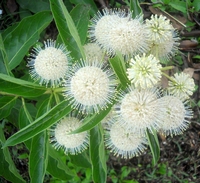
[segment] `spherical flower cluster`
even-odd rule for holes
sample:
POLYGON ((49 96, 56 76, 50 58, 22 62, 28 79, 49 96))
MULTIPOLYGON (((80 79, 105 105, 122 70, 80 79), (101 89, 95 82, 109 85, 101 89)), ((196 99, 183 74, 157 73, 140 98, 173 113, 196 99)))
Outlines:
MULTIPOLYGON (((40 46, 33 49, 33 53, 29 59, 28 64, 32 78, 47 86, 55 87, 60 86, 62 82, 64 96, 73 110, 79 114, 89 115, 88 120, 92 119, 96 119, 103 114, 101 110, 111 108, 110 112, 101 122, 102 126, 105 131, 105 144, 107 148, 117 156, 124 158, 129 158, 140 155, 145 150, 147 142, 146 138, 147 130, 151 133, 157 131, 161 131, 165 136, 181 134, 189 126, 189 121, 192 117, 192 112, 184 101, 190 97, 193 93, 195 85, 193 79, 184 73, 176 74, 172 77, 167 89, 168 95, 163 94, 158 87, 162 74, 161 59, 169 59, 178 49, 179 39, 174 28, 166 18, 167 17, 154 15, 143 23, 141 15, 133 19, 131 13, 120 10, 112 10, 104 9, 101 14, 99 11, 96 16, 91 20, 91 24, 89 28, 89 36, 91 42, 83 46, 86 57, 84 60, 74 62, 74 65, 70 64, 71 59, 68 52, 63 44, 56 46, 56 42, 48 39, 43 50, 40 46), (116 74, 111 69, 105 59, 105 52, 111 56, 123 54, 118 60, 114 58, 110 60, 116 74), (118 84, 117 75, 123 90, 121 91, 117 88, 118 84), (129 63, 122 63, 128 59, 131 58, 129 63), (130 84, 125 91, 124 88, 126 84, 130 84), (129 81, 124 78, 126 73, 129 81), (120 63, 114 63, 114 61, 120 61, 120 63), (123 83, 124 79, 127 83, 123 83), (99 113, 91 117, 95 113, 99 113)), ((71 133, 82 125, 82 119, 77 117, 69 116, 64 118, 51 128, 50 132, 51 136, 51 142, 56 149, 62 148, 66 154, 76 154, 80 153, 88 147, 89 136, 87 131, 75 134, 71 133)))
POLYGON ((169 81, 168 85, 169 83, 168 91, 175 96, 176 96, 183 100, 187 99, 192 95, 195 88, 195 84, 193 78, 190 77, 190 75, 183 72, 179 73, 175 73, 173 78, 172 76, 173 81, 169 81))
POLYGON ((44 42, 46 48, 42 49, 40 45, 34 48, 33 49, 34 55, 33 53, 29 59, 28 66, 29 68, 30 66, 30 74, 33 79, 41 81, 40 82, 40 84, 46 84, 46 87, 49 83, 52 87, 56 87, 59 86, 61 82, 64 78, 66 75, 68 68, 68 63, 70 59, 69 54, 69 52, 68 52, 63 44, 59 45, 56 46, 56 42, 52 40, 47 40, 47 42, 44 42))
POLYGON ((87 60, 93 62, 94 60, 95 59, 99 61, 100 62, 102 62, 104 59, 105 54, 104 53, 100 46, 98 44, 94 43, 89 43, 85 44, 83 48, 84 48, 85 53, 87 60))
POLYGON ((170 37, 164 42, 156 43, 152 43, 149 51, 149 54, 153 54, 155 56, 159 59, 167 60, 171 60, 169 59, 178 51, 179 41, 180 40, 179 37, 173 37, 173 35, 170 36, 172 37, 170 37))
POLYGON ((64 118, 54 126, 51 130, 51 141, 56 149, 58 149, 62 148, 66 154, 72 154, 72 155, 80 153, 86 149, 87 149, 88 145, 89 137, 88 133, 86 131, 84 132, 73 134, 71 134, 69 133, 77 129, 81 126, 82 123, 78 118, 69 116, 71 117, 66 117, 64 118))
POLYGON ((174 96, 167 95, 163 97, 158 100, 161 100, 163 104, 163 110, 161 113, 162 119, 162 123, 160 127, 161 132, 166 136, 169 135, 173 136, 174 135, 178 135, 183 133, 187 128, 190 122, 188 120, 192 118, 192 111, 178 98, 174 96))
POLYGON ((145 24, 149 31, 150 37, 152 42, 157 43, 162 43, 169 39, 170 36, 171 38, 172 32, 174 29, 172 25, 170 23, 169 18, 168 20, 165 16, 161 15, 158 18, 158 15, 152 15, 150 20, 148 19, 147 18, 145 24))
POLYGON ((144 26, 141 22, 141 17, 138 17, 134 19, 131 18, 131 13, 126 14, 125 12, 121 11, 104 9, 102 15, 100 12, 92 19, 90 27, 89 34, 91 40, 96 42, 111 55, 113 55, 117 52, 121 52, 121 54, 126 55, 131 55, 137 53, 141 53, 147 50, 148 48, 147 42, 148 40, 148 36, 147 31, 144 26))
POLYGON ((157 129, 159 128, 159 124, 161 123, 160 118, 161 120, 161 115, 160 111, 162 110, 162 105, 160 101, 158 99, 158 90, 154 89, 155 88, 146 90, 148 89, 142 90, 132 88, 134 87, 129 87, 127 93, 122 93, 121 99, 117 105, 115 110, 117 115, 116 116, 116 117, 122 125, 124 125, 127 129, 131 129, 131 131, 135 133, 139 133, 140 135, 144 135, 147 128, 148 128, 151 132, 152 128, 157 129))
POLYGON ((176 31, 173 27, 170 22, 166 17, 161 15, 158 18, 158 15, 152 15, 150 20, 147 19, 145 23, 146 28, 148 29, 150 38, 149 39, 149 44, 150 46, 149 53, 154 55, 155 56, 159 59, 167 60, 177 52, 180 38, 177 36, 177 32, 176 31))
POLYGON ((146 149, 145 145, 147 142, 145 138, 143 137, 137 136, 137 133, 134 133, 130 130, 128 130, 118 122, 111 122, 110 127, 105 137, 105 142, 106 146, 110 149, 110 151, 114 153, 114 155, 119 156, 126 159, 129 158, 140 155, 146 149))
POLYGON ((114 74, 110 68, 106 65, 97 61, 91 62, 85 61, 81 61, 76 64, 68 74, 68 80, 66 81, 65 94, 66 98, 69 99, 73 107, 79 110, 84 113, 84 112, 88 113, 99 112, 100 109, 102 109, 106 108, 108 104, 112 102, 113 97, 115 96, 115 92, 117 84, 116 78, 115 78, 114 74))
POLYGON ((127 69, 127 74, 130 81, 131 79, 131 83, 133 83, 136 88, 141 88, 143 89, 153 87, 160 81, 161 77, 161 70, 162 66, 160 64, 158 59, 157 59, 152 55, 146 56, 144 53, 143 56, 138 56, 140 55, 135 56, 135 59, 132 58, 130 62, 130 68, 127 69))

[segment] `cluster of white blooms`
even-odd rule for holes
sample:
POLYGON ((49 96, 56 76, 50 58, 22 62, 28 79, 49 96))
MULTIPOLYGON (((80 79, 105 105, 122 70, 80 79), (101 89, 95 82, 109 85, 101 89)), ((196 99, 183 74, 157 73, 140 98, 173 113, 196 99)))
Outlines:
POLYGON ((141 56, 137 55, 134 60, 133 57, 130 61, 130 68, 127 69, 127 74, 130 81, 131 79, 131 83, 133 83, 136 88, 143 88, 143 89, 152 87, 158 83, 159 80, 160 82, 161 76, 161 69, 162 67, 158 59, 152 55, 151 54, 147 56, 144 54, 141 56))
POLYGON ((50 129, 51 141, 51 142, 56 149, 58 149, 63 148, 65 153, 68 154, 68 153, 73 155, 81 152, 88 148, 89 141, 89 135, 86 131, 81 133, 73 134, 71 134, 69 133, 75 130, 79 127, 81 126, 82 122, 78 117, 70 116, 68 116, 59 121, 59 122, 50 129))
POLYGON ((92 24, 90 25, 89 32, 89 36, 91 40, 91 41, 95 41, 97 43, 105 50, 110 54, 108 55, 114 55, 117 51, 122 53, 124 55, 131 55, 134 53, 142 53, 148 50, 148 30, 147 30, 142 22, 142 17, 140 16, 134 19, 132 17, 131 19, 132 15, 129 11, 129 14, 122 10, 112 10, 104 9, 102 15, 99 11, 98 14, 91 20, 92 24))
POLYGON ((170 22, 165 16, 161 15, 159 17, 156 15, 152 15, 150 21, 148 18, 145 22, 145 25, 146 27, 149 31, 150 38, 149 41, 149 53, 152 54, 158 58, 158 59, 169 60, 171 56, 172 56, 177 52, 180 38, 178 36, 176 30, 175 30, 170 22))
POLYGON ((45 47, 43 50, 40 45, 34 48, 33 49, 33 53, 29 59, 28 65, 30 68, 30 74, 33 79, 41 81, 40 82, 40 84, 46 84, 46 86, 50 83, 51 87, 56 87, 60 85, 61 82, 65 77, 68 70, 68 64, 70 60, 69 51, 68 52, 63 44, 59 45, 56 46, 56 42, 51 40, 47 40, 47 42, 45 42, 45 47))
MULTIPOLYGON (((152 15, 149 20, 142 21, 143 16, 139 16, 133 19, 131 13, 120 10, 110 10, 106 9, 99 13, 92 19, 88 31, 90 43, 83 45, 86 57, 86 59, 81 59, 70 65, 71 59, 70 52, 66 50, 65 45, 58 45, 52 40, 46 41, 44 50, 39 46, 33 49, 34 53, 30 57, 28 64, 32 78, 40 81, 40 84, 46 84, 46 86, 57 87, 62 85, 64 96, 74 110, 80 114, 89 115, 100 112, 105 109, 111 104, 114 104, 109 114, 102 121, 105 132, 105 144, 107 148, 117 156, 124 158, 130 158, 141 154, 145 149, 147 144, 146 133, 156 131, 163 134, 172 136, 180 134, 185 131, 190 123, 189 121, 192 117, 192 112, 187 103, 188 99, 192 96, 195 87, 194 80, 188 75, 182 72, 176 73, 172 77, 168 76, 169 80, 169 86, 165 89, 161 87, 162 69, 162 60, 169 60, 175 53, 178 49, 179 39, 175 30, 168 19, 163 16, 152 15), (120 83, 115 73, 109 64, 108 58, 114 56, 119 52, 124 58, 125 71, 121 74, 126 74, 130 83, 125 83, 128 87, 122 91, 118 91, 117 87, 120 83)), ((70 116, 66 116, 55 125, 51 130, 51 140, 55 149, 63 148, 66 154, 76 154, 81 152, 87 148, 89 143, 88 133, 84 132, 76 134, 70 133, 78 128, 82 125, 82 119, 70 116)))

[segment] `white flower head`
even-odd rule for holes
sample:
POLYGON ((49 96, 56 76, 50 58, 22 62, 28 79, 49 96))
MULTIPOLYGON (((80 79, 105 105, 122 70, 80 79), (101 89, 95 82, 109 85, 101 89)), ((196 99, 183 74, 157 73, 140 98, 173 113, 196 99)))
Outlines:
POLYGON ((169 85, 167 89, 168 89, 169 93, 173 94, 173 95, 178 97, 183 100, 188 99, 193 93, 195 88, 195 84, 193 78, 191 78, 189 74, 182 72, 180 73, 175 73, 173 78, 172 76, 173 81, 169 81, 168 85, 169 85))
POLYGON ((148 19, 147 18, 145 23, 146 27, 149 31, 150 37, 150 41, 154 42, 155 43, 163 43, 170 38, 171 38, 172 32, 173 31, 175 30, 169 20, 165 16, 161 15, 158 18, 158 15, 152 15, 150 20, 148 19))
POLYGON ((81 126, 82 122, 76 117, 69 116, 64 118, 54 126, 53 127, 50 132, 51 134, 51 141, 53 145, 56 149, 58 149, 62 148, 66 154, 70 154, 74 155, 80 153, 86 149, 87 149, 89 142, 89 137, 88 132, 84 131, 84 132, 73 134, 71 134, 69 133, 77 129, 81 126))
POLYGON ((112 99, 114 98, 117 84, 117 81, 115 76, 111 69, 110 70, 109 66, 104 63, 96 61, 92 62, 80 60, 82 61, 78 62, 77 62, 68 75, 68 80, 66 81, 65 94, 66 98, 70 100, 72 107, 77 109, 81 112, 86 113, 94 113, 92 112, 98 113, 100 109, 104 109, 109 105, 107 104, 112 103, 112 99))
POLYGON ((140 89, 134 89, 133 87, 129 87, 127 93, 123 93, 121 94, 121 98, 115 109, 116 113, 116 116, 121 124, 125 126, 127 129, 131 129, 134 132, 136 132, 144 136, 145 132, 147 128, 152 132, 152 128, 156 130, 159 128, 159 124, 161 123, 160 118, 161 120, 160 111, 162 107, 161 103, 158 99, 159 95, 159 90, 154 88, 148 89, 138 90, 140 89))
POLYGON ((160 129, 162 133, 166 136, 171 135, 171 136, 176 135, 182 134, 187 128, 189 124, 190 124, 189 119, 191 119, 193 115, 191 110, 187 107, 186 103, 184 103, 178 98, 174 96, 167 95, 165 96, 160 98, 159 100, 161 100, 163 104, 163 108, 162 106, 163 111, 161 113, 163 119, 162 120, 161 129, 160 129))
POLYGON ((137 55, 134 60, 133 57, 130 62, 130 68, 127 69, 127 72, 129 80, 133 83, 136 88, 142 88, 142 89, 154 87, 161 79, 161 69, 162 67, 158 59, 157 59, 152 55, 146 56, 144 53, 142 56, 137 55))
POLYGON ((167 61, 171 59, 171 57, 173 57, 178 51, 179 42, 180 38, 178 37, 177 36, 175 32, 173 35, 172 33, 172 35, 168 37, 168 39, 163 42, 157 42, 159 43, 151 42, 150 46, 149 53, 153 55, 159 59, 165 61, 167 61))
POLYGON ((86 56, 87 60, 93 62, 94 58, 100 62, 102 62, 104 59, 105 54, 104 53, 100 46, 98 44, 94 43, 88 43, 83 46, 86 56))
POLYGON ((35 80, 39 80, 41 85, 42 84, 46 84, 46 86, 49 84, 53 87, 60 85, 63 79, 66 75, 68 68, 68 63, 70 59, 69 54, 64 45, 62 44, 56 46, 56 41, 50 40, 46 40, 48 41, 44 42, 45 47, 43 50, 40 45, 34 48, 33 49, 33 53, 34 52, 29 59, 27 66, 30 67, 30 73, 31 77, 35 80))
POLYGON ((109 125, 110 127, 105 136, 105 144, 107 148, 117 156, 121 156, 122 158, 129 159, 135 156, 137 156, 143 153, 145 149, 146 149, 145 144, 147 144, 147 140, 143 137, 138 136, 137 133, 135 133, 130 130, 128 130, 123 126, 120 123, 116 122, 113 121, 112 124, 109 125))
POLYGON ((142 53, 148 49, 148 43, 147 45, 148 37, 148 32, 145 28, 145 27, 141 21, 141 17, 137 17, 133 20, 130 12, 126 13, 125 11, 121 10, 112 10, 104 9, 102 15, 99 11, 98 14, 90 21, 92 22, 90 26, 89 32, 89 36, 92 41, 96 41, 100 46, 108 52, 108 54, 113 55, 118 51, 122 53, 124 55, 130 55, 138 53, 142 53))

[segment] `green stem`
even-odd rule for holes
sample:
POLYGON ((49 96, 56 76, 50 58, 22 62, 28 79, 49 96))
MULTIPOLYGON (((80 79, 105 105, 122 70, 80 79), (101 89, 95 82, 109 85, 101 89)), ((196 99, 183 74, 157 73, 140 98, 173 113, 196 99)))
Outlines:
POLYGON ((59 104, 60 103, 60 99, 58 94, 57 93, 55 89, 53 89, 53 94, 55 98, 56 102, 56 104, 59 104))
POLYGON ((163 72, 162 71, 162 75, 163 75, 170 80, 175 83, 177 82, 170 77, 170 76, 163 72))
POLYGON ((161 71, 164 71, 169 70, 174 68, 174 66, 167 66, 162 68, 161 67, 161 71))

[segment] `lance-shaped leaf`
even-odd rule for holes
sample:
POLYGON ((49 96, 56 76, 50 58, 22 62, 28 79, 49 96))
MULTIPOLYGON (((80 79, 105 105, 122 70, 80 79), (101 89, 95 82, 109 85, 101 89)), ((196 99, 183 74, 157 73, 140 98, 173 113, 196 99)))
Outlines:
POLYGON ((6 53, 6 51, 4 47, 4 44, 1 33, 0 36, 0 51, 1 49, 0 54, 0 73, 4 73, 10 75, 11 73, 11 72, 8 65, 8 59, 6 53))
POLYGON ((112 58, 109 60, 110 64, 114 71, 120 81, 122 86, 125 87, 129 84, 130 84, 130 82, 127 77, 126 70, 125 62, 121 54, 117 53, 117 55, 113 58, 112 58))
POLYGON ((107 175, 106 163, 105 152, 104 142, 103 135, 103 130, 100 124, 90 131, 90 156, 92 165, 92 169, 93 181, 96 183, 106 183, 107 175))
POLYGON ((32 16, 25 18, 16 26, 14 30, 13 30, 8 34, 2 34, 4 45, 6 51, 6 55, 8 59, 10 70, 14 69, 22 60, 30 48, 39 38, 41 32, 49 25, 52 20, 52 16, 50 12, 51 11, 44 11, 36 14, 32 16))
POLYGON ((157 132, 153 129, 152 128, 151 133, 147 128, 146 130, 146 134, 150 148, 153 158, 152 161, 153 166, 155 166, 158 161, 160 157, 160 148, 158 139, 157 134, 157 132))
MULTIPOLYGON (((29 172, 30 178, 32 183, 37 182, 44 182, 44 178, 48 161, 48 137, 47 130, 44 130, 37 135, 32 138, 31 146, 30 150, 29 161, 29 172)), ((48 111, 50 110, 51 105, 51 101, 52 97, 51 97, 46 100, 39 106, 36 118, 38 118, 48 111)))
POLYGON ((90 11, 90 15, 93 17, 96 13, 98 10, 98 9, 94 1, 92 0, 70 0, 71 3, 76 4, 80 4, 78 3, 84 4, 90 6, 91 6, 90 11))
POLYGON ((41 132, 45 130, 52 125, 57 122, 70 112, 72 110, 70 105, 69 105, 68 101, 63 101, 57 105, 37 119, 29 125, 19 131, 13 135, 9 138, 7 140, 4 145, 4 147, 8 146, 12 146, 25 141, 33 137, 41 132))
POLYGON ((81 43, 84 44, 86 40, 88 32, 89 16, 89 6, 88 6, 84 4, 78 4, 70 13, 71 16, 77 28, 78 33, 80 37, 81 43))
POLYGON ((88 154, 88 152, 86 151, 82 152, 81 154, 71 155, 69 153, 68 157, 69 155, 71 162, 72 163, 77 166, 79 167, 90 168, 91 168, 91 165, 90 160, 88 154))
POLYGON ((132 17, 134 18, 142 14, 142 8, 141 8, 138 0, 130 0, 130 9, 132 12, 132 17))
POLYGON ((74 58, 78 59, 82 57, 83 58, 85 58, 85 54, 82 46, 78 31, 71 16, 70 15, 63 2, 64 1, 56 0, 50 0, 50 5, 53 15, 55 22, 59 32, 59 34, 62 40, 71 52, 71 54, 74 58))
POLYGON ((3 74, 0 73, 0 93, 3 94, 8 95, 12 95, 21 96, 27 98, 31 98, 39 96, 45 92, 46 90, 46 88, 45 88, 33 83, 19 79, 3 74))
POLYGON ((48 152, 49 152, 48 162, 47 171, 53 176, 61 180, 65 180, 64 181, 71 179, 77 175, 73 173, 66 164, 66 158, 63 157, 63 154, 56 150, 49 144, 49 148, 48 152))
POLYGON ((16 102, 16 98, 18 97, 7 96, 4 96, 0 97, 0 119, 2 119, 6 117, 10 114, 12 108, 15 104, 16 102))
POLYGON ((82 125, 78 128, 72 132, 71 131, 72 135, 74 133, 79 133, 85 131, 87 131, 91 129, 99 123, 110 111, 113 104, 112 103, 109 107, 104 110, 102 110, 102 111, 87 118, 83 120, 83 125, 82 125))
POLYGON ((24 183, 26 183, 25 182, 19 173, 15 165, 9 152, 9 149, 7 148, 2 149, 2 145, 5 141, 5 138, 3 132, 2 126, 0 126, 0 158, 1 156, 0 165, 0 175, 11 182, 24 183))

